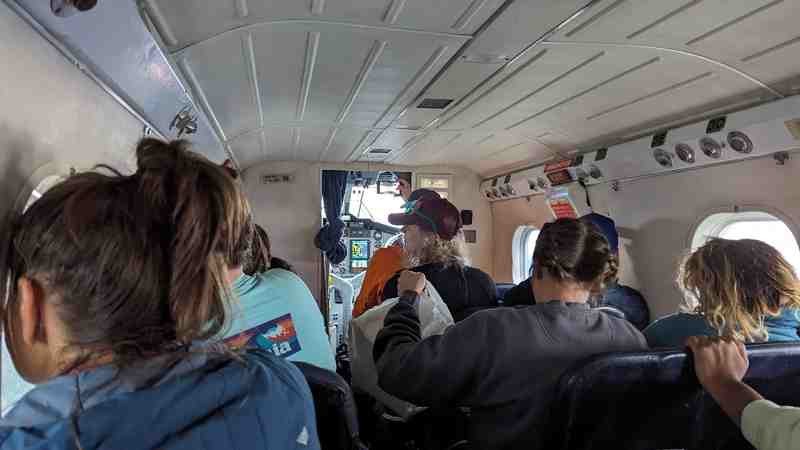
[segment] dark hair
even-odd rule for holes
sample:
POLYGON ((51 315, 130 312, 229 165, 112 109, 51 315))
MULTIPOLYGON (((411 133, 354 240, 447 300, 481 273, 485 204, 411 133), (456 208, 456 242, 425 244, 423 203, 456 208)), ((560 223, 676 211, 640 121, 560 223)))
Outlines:
POLYGON ((550 276, 560 281, 571 281, 593 285, 599 288, 616 279, 618 265, 616 256, 612 252, 606 239, 599 229, 593 224, 576 219, 559 219, 543 226, 537 240, 533 257, 534 275, 541 278, 545 269, 550 276))
POLYGON ((249 275, 266 272, 268 270, 274 268, 278 268, 294 272, 293 268, 289 263, 282 259, 271 256, 271 244, 268 234, 264 228, 257 224, 254 224, 254 234, 249 259, 243 268, 243 272, 249 275))
POLYGON ((23 275, 43 287, 66 329, 68 344, 81 355, 66 371, 88 360, 96 353, 112 353, 116 366, 124 366, 139 359, 185 347, 193 341, 211 338, 221 333, 228 324, 231 296, 227 280, 227 265, 238 261, 249 246, 251 229, 249 208, 239 185, 221 167, 190 151, 186 141, 165 142, 147 137, 138 143, 136 151, 138 169, 134 174, 125 176, 104 165, 112 173, 102 173, 98 170, 76 174, 50 189, 23 214, 13 214, 4 228, 5 239, 0 257, 0 287, 7 293, 3 318, 7 331, 13 332, 17 298, 16 281, 23 275))

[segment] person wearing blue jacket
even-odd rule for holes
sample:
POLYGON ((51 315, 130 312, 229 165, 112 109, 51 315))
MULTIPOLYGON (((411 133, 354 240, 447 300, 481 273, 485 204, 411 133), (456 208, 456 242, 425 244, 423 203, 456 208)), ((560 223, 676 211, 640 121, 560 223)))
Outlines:
POLYGON ((137 450, 162 449, 320 449, 310 388, 298 368, 264 350, 250 349, 234 352, 218 342, 230 320, 232 302, 227 267, 240 265, 251 240, 250 210, 238 184, 224 169, 189 151, 184 141, 164 142, 146 137, 136 149, 138 170, 132 175, 94 171, 76 174, 52 188, 22 213, 12 213, 2 227, 0 254, 0 290, 7 294, 2 314, 6 343, 15 368, 25 380, 36 385, 0 421, 0 449, 114 449, 137 450))

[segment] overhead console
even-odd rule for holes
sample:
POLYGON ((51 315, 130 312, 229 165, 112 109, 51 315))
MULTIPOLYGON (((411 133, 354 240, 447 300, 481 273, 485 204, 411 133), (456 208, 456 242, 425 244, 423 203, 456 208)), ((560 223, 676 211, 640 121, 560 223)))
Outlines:
POLYGON ((581 154, 573 158, 539 166, 486 180, 481 185, 481 193, 489 202, 549 193, 553 187, 575 184, 579 181, 586 185, 595 185, 662 173, 673 172, 709 166, 773 154, 779 162, 784 152, 800 148, 800 96, 795 96, 749 109, 674 129, 618 145, 581 154))

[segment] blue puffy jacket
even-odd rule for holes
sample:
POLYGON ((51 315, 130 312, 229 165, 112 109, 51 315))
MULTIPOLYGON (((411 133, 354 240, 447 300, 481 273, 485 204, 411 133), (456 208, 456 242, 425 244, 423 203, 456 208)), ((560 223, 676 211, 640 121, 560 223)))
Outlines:
POLYGON ((188 353, 178 361, 165 356, 152 359, 117 376, 117 370, 108 366, 56 378, 34 388, 0 421, 0 449, 123 449, 127 450, 162 449, 176 450, 229 449, 319 449, 313 403, 309 387, 299 370, 291 364, 261 350, 249 350, 238 360, 212 353, 188 353))

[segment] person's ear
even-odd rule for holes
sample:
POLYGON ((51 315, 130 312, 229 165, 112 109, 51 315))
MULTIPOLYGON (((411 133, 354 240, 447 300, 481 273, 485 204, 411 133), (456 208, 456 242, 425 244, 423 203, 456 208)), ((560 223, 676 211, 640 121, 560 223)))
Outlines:
POLYGON ((42 323, 43 319, 44 290, 32 279, 26 277, 22 277, 17 281, 17 286, 19 302, 19 329, 21 333, 20 337, 26 345, 30 346, 41 340, 47 340, 44 331, 45 328, 42 323))

